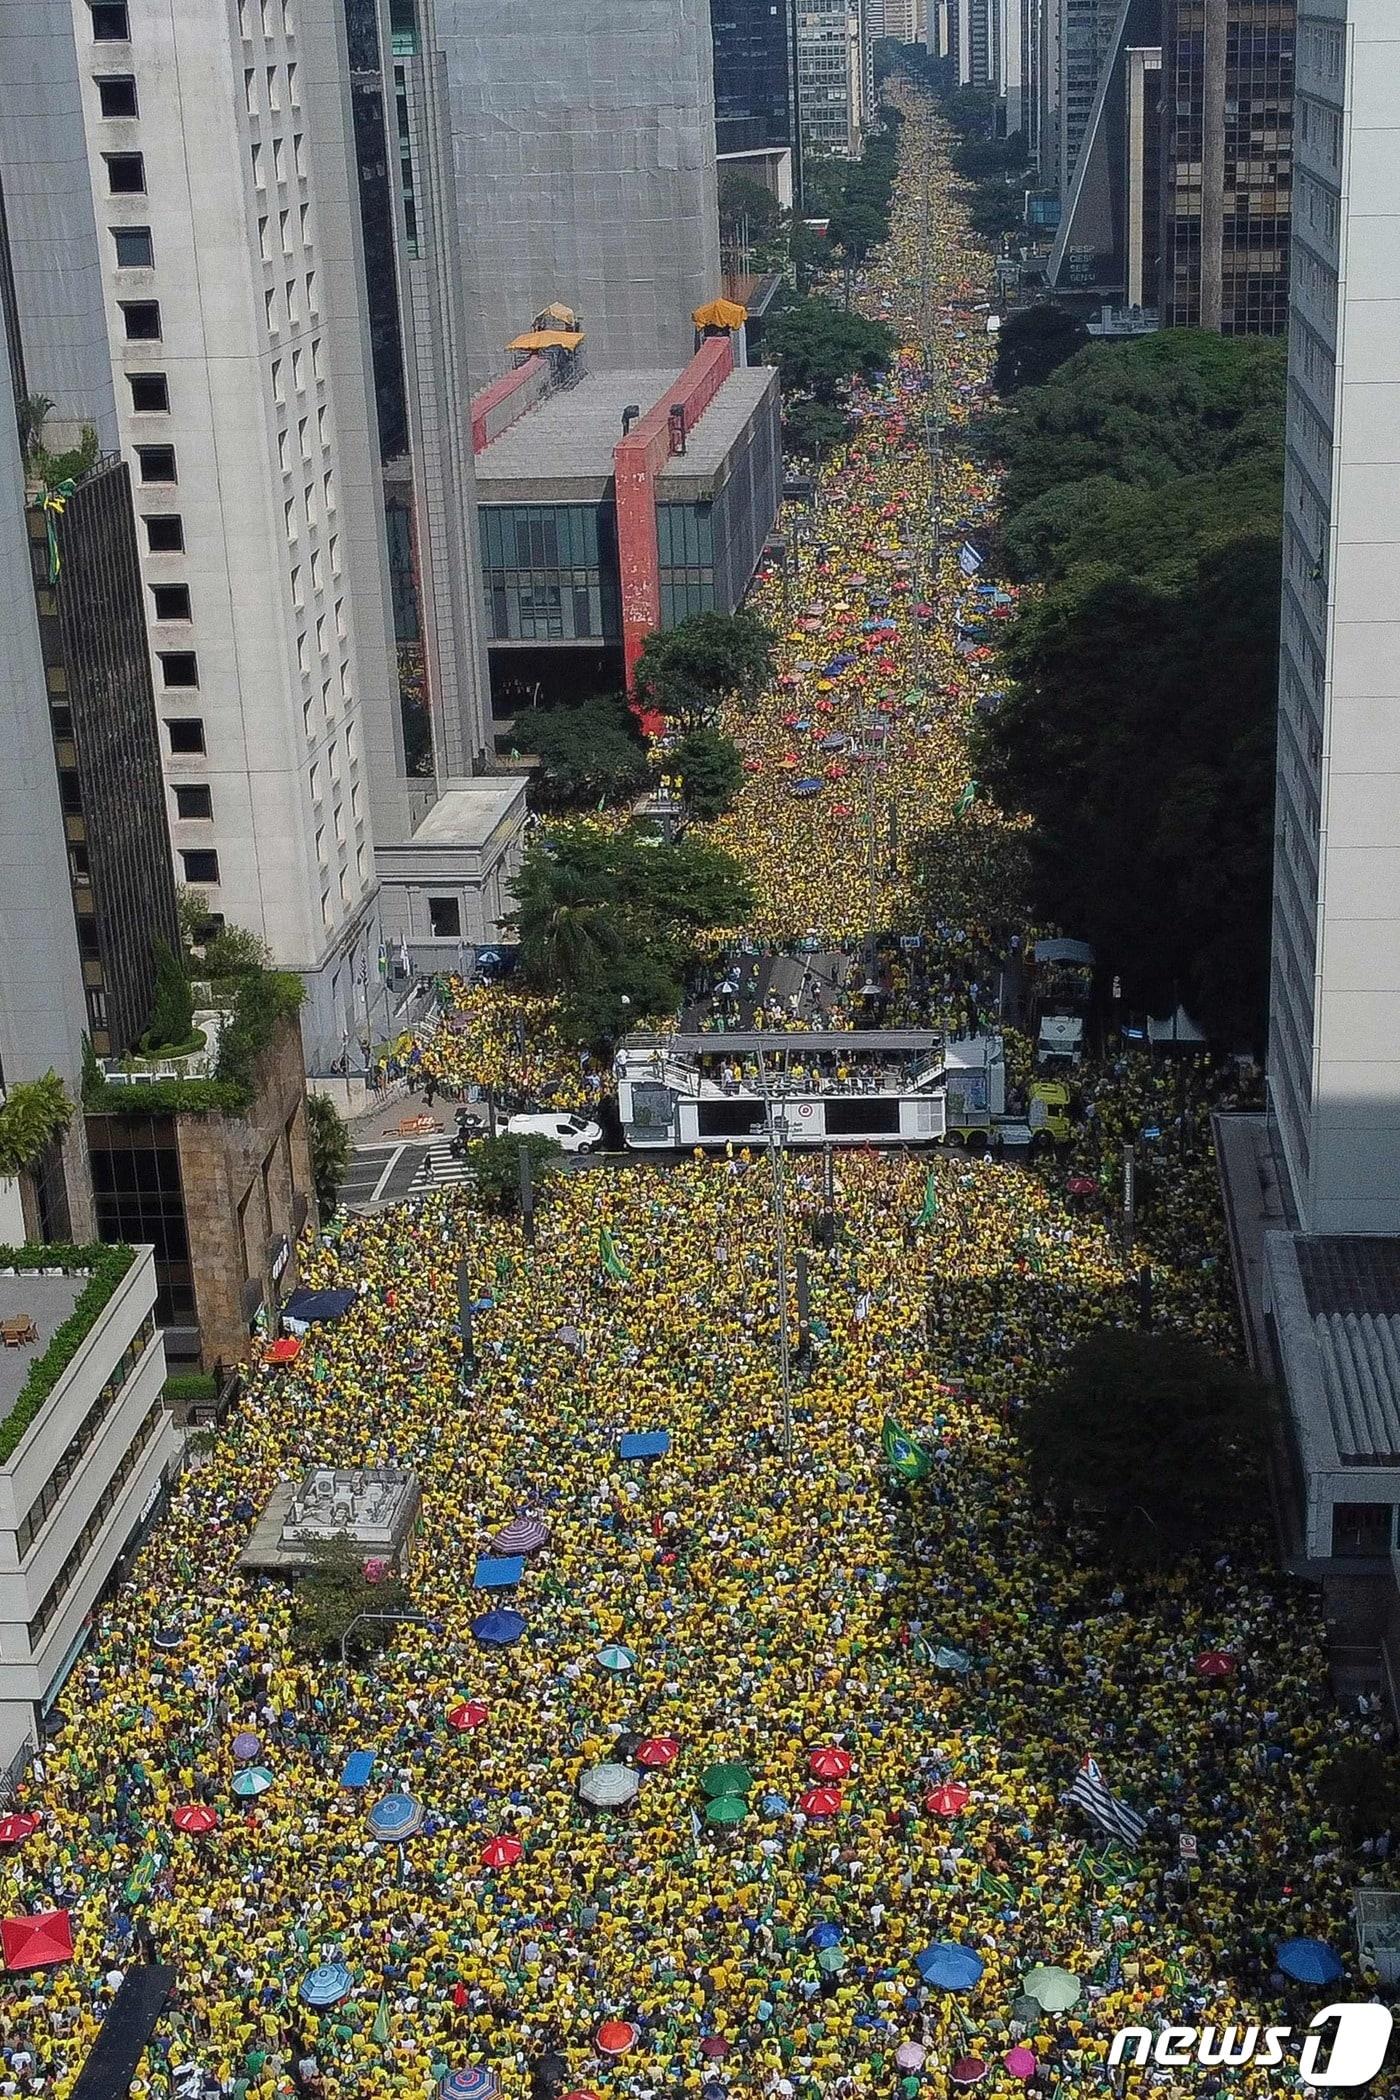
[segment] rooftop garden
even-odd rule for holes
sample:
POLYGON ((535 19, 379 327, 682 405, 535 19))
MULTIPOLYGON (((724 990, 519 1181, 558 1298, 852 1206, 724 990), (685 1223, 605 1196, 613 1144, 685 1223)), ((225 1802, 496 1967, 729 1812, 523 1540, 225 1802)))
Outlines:
POLYGON ((86 1275, 86 1281, 71 1314, 56 1329, 40 1355, 34 1360, 16 1402, 0 1425, 0 1463, 8 1462, 135 1259, 135 1250, 127 1244, 0 1246, 0 1275, 58 1270, 86 1275))

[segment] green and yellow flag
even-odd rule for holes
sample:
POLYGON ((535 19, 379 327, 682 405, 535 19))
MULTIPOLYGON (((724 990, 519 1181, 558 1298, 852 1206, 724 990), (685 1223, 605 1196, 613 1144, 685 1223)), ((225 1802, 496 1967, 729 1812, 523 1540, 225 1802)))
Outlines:
POLYGON ((371 2037, 374 2042, 382 2046, 388 2043, 390 2036, 386 1997, 382 1992, 371 2030, 371 2037))
POLYGON ((954 816, 961 817, 968 812, 977 798, 980 791, 980 784, 975 780, 970 780, 962 791, 955 806, 954 816))
POLYGON ((906 1482, 921 1481, 931 1469, 932 1461, 927 1451, 898 1426, 892 1416, 886 1416, 882 1428, 881 1442, 883 1454, 892 1471, 906 1482))
POLYGON ((61 571, 61 558, 55 520, 64 513, 67 499, 75 493, 75 482, 71 479, 65 479, 56 484, 44 486, 41 502, 46 527, 49 577, 50 586, 57 582, 61 571))
POLYGON ((606 1275, 614 1280, 622 1281, 628 1279, 629 1273, 618 1253, 610 1231, 605 1227, 600 1229, 599 1240, 599 1259, 606 1275))
POLYGON ((936 1180, 933 1168, 930 1164, 927 1171, 925 1188, 922 1206, 915 1221, 917 1226, 925 1226, 934 1221, 938 1214, 938 1198, 936 1180))

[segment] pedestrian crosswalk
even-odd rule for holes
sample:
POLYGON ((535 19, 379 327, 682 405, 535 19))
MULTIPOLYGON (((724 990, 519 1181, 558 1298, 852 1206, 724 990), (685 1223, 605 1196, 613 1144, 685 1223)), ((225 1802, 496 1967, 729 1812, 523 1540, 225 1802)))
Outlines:
POLYGON ((430 1142, 422 1151, 422 1158, 414 1174, 413 1192, 417 1194, 431 1188, 444 1188, 470 1184, 475 1178, 474 1172, 468 1162, 452 1154, 450 1139, 430 1142))

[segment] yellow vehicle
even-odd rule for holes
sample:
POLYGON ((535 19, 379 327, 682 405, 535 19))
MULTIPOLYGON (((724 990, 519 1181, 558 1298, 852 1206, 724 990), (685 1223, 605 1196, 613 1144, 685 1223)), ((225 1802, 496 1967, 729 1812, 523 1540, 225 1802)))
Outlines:
POLYGON ((1059 1081, 1037 1080, 1031 1084, 1026 1120, 1034 1142, 1038 1137, 1057 1145, 1069 1142, 1074 1132, 1070 1112, 1070 1092, 1068 1086, 1059 1081))

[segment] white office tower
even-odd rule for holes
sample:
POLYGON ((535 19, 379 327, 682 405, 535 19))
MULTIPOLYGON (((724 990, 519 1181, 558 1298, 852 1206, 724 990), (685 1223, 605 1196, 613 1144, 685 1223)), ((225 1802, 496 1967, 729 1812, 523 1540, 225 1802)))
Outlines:
POLYGON ((408 821, 380 496, 371 456, 369 362, 341 0, 72 0, 123 448, 133 465, 165 764, 173 793, 177 871, 214 911, 264 937, 278 963, 302 972, 309 992, 302 1023, 313 1070, 366 1030, 378 977, 374 827, 404 837, 408 821))
POLYGON ((797 0, 795 31, 799 120, 804 153, 858 155, 864 128, 869 119, 873 77, 870 62, 870 46, 862 35, 863 10, 854 0, 797 0))
POLYGON ((1278 1139, 1302 1230, 1322 1234, 1400 1234, 1400 593, 1400 103, 1400 10, 1392 0, 1304 0, 1298 11, 1283 591, 1269 1082, 1278 1139))

